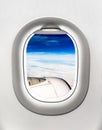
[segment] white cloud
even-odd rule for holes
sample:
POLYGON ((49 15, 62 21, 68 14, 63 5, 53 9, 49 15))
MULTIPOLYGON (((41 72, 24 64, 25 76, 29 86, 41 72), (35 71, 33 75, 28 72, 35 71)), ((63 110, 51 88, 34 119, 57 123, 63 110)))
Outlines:
POLYGON ((75 59, 75 55, 73 54, 68 55, 67 53, 66 55, 64 54, 60 55, 56 54, 50 54, 46 55, 45 53, 40 54, 34 53, 35 54, 31 53, 28 53, 26 58, 27 76, 30 77, 59 77, 64 79, 72 86, 75 80, 75 74, 76 68, 75 59))

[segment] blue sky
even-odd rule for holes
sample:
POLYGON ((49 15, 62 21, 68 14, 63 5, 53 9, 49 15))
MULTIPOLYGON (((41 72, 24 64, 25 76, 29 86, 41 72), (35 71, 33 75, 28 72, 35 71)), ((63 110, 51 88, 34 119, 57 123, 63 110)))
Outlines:
POLYGON ((74 45, 71 39, 65 34, 59 34, 55 35, 49 34, 50 35, 44 34, 35 34, 37 35, 33 35, 29 41, 28 44, 26 52, 26 61, 27 73, 27 77, 57 77, 65 79, 72 87, 75 79, 76 63, 76 59, 75 54, 76 56, 75 49, 74 45))
POLYGON ((35 53, 33 52, 38 52, 42 53, 40 52, 49 53, 57 53, 57 54, 61 53, 59 54, 63 53, 74 54, 75 52, 75 48, 73 42, 69 36, 65 34, 36 34, 32 36, 28 43, 27 49, 27 53, 31 52, 35 53))

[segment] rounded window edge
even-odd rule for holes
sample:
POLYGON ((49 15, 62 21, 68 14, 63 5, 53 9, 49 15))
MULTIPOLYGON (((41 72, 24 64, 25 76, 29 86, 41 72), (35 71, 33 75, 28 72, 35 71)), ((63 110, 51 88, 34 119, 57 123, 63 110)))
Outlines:
MULTIPOLYGON (((75 70, 76 68, 75 73, 75 77, 74 75, 75 79, 75 83, 74 81, 73 86, 70 91, 69 93, 64 96, 63 96, 57 100, 55 98, 55 101, 50 100, 50 101, 45 100, 47 99, 41 98, 39 97, 38 99, 36 94, 35 98, 29 91, 29 89, 28 86, 29 88, 27 81, 28 83, 26 76, 27 78, 26 64, 25 60, 26 62, 26 51, 27 45, 32 36, 36 35, 34 34, 39 34, 39 31, 37 31, 29 35, 25 42, 24 48, 23 51, 23 55, 24 69, 23 68, 24 72, 24 78, 25 86, 30 96, 35 99, 41 102, 54 103, 62 102, 62 101, 66 100, 71 97, 75 90, 77 85, 78 75, 78 61, 79 57, 78 50, 76 43, 73 37, 69 34, 61 30, 61 34, 60 32, 61 35, 62 33, 68 35, 72 41, 74 45, 75 49, 75 56, 76 64, 75 62, 76 65, 75 70)), ((57 35, 59 32, 56 32, 57 35)))
POLYGON ((13 48, 12 59, 12 64, 13 70, 12 68, 13 84, 14 90, 17 97, 21 104, 31 111, 36 113, 48 115, 54 115, 63 114, 71 111, 80 105, 84 99, 86 95, 88 89, 89 77, 90 61, 90 57, 88 44, 86 39, 82 32, 74 25, 71 23, 62 19, 56 18, 43 18, 31 22, 26 25, 21 29, 16 38, 14 42, 13 48), (54 103, 44 102, 40 102, 40 101, 35 99, 30 96, 26 89, 24 79, 24 63, 23 61, 24 47, 26 39, 32 34, 43 27, 45 25, 47 26, 52 25, 57 26, 61 29, 65 31, 74 39, 78 49, 78 74, 76 87, 74 91, 70 97, 62 101, 54 103))

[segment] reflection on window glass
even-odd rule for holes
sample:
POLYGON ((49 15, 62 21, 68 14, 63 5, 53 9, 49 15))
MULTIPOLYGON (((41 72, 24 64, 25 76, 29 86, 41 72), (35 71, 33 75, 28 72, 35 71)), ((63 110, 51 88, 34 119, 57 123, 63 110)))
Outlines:
POLYGON ((29 92, 34 98, 36 94, 37 96, 46 98, 50 99, 62 97, 66 95, 70 92, 74 85, 76 78, 75 74, 76 74, 77 67, 76 60, 76 51, 75 46, 71 38, 66 34, 35 34, 28 40, 26 48, 26 57, 25 55, 26 61, 26 70, 27 74, 28 90, 29 92))

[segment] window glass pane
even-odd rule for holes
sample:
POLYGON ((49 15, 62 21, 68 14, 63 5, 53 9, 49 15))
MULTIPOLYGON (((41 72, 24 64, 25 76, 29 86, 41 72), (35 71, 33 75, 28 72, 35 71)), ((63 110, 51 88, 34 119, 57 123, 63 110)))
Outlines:
POLYGON ((29 92, 33 97, 38 99, 40 100, 41 98, 46 100, 47 101, 51 101, 60 100, 60 98, 65 96, 68 95, 75 85, 76 81, 77 63, 77 51, 74 41, 66 34, 35 34, 31 36, 27 42, 25 52, 25 65, 26 85, 29 92))

